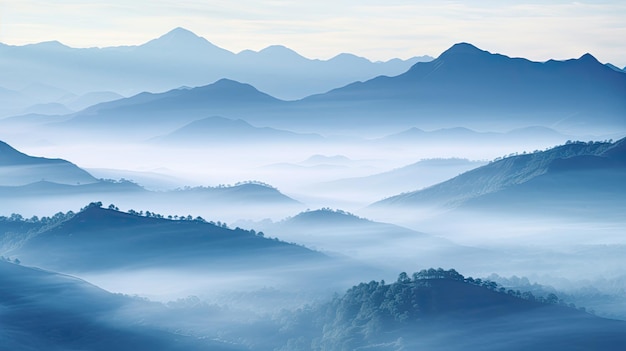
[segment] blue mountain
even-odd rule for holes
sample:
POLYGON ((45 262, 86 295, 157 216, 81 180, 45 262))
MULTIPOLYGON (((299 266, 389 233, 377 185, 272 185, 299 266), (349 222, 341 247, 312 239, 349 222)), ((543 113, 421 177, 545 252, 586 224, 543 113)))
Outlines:
POLYGON ((544 151, 508 157, 490 163, 428 188, 391 197, 373 204, 373 207, 406 207, 487 208, 494 211, 503 210, 513 210, 519 213, 528 211, 544 213, 570 208, 569 214, 583 211, 589 215, 621 215, 626 208, 626 203, 621 195, 626 189, 623 180, 626 175, 626 138, 615 142, 572 142, 544 151))
MULTIPOLYGON (((386 123, 402 125, 413 125, 421 128, 464 127, 480 129, 510 129, 535 125, 554 127, 564 130, 600 130, 609 131, 613 128, 626 129, 626 121, 623 117, 626 110, 626 75, 615 71, 600 63, 590 54, 586 54, 577 59, 561 61, 534 62, 520 58, 513 58, 481 50, 468 43, 460 43, 454 45, 433 61, 416 63, 406 73, 393 77, 381 76, 365 82, 357 82, 324 94, 312 96, 303 100, 302 104, 310 107, 319 106, 318 115, 328 116, 339 111, 346 111, 352 106, 361 106, 356 114, 362 120, 382 123, 383 115, 386 123)), ((357 122, 349 118, 342 122, 348 124, 357 122)))
POLYGON ((0 185, 9 186, 24 185, 36 182, 43 181, 65 184, 79 184, 94 183, 98 181, 87 172, 70 162, 65 160, 30 156, 20 152, 4 142, 0 141, 0 185))

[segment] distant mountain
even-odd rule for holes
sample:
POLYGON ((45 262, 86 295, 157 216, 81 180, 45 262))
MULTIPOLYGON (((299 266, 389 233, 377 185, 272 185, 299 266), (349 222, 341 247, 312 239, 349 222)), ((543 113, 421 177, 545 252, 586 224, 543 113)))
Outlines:
MULTIPOLYGON (((53 86, 79 95, 94 91, 110 91, 125 95, 132 95, 144 91, 164 91, 180 85, 195 86, 205 85, 223 78, 227 78, 252 84, 262 90, 284 99, 296 99, 316 93, 320 93, 356 81, 369 79, 381 75, 396 75, 406 71, 415 62, 433 59, 427 56, 415 57, 405 61, 396 59, 385 62, 373 62, 353 55, 343 54, 329 60, 313 60, 305 58, 287 48, 280 46, 271 46, 258 52, 247 50, 237 54, 221 48, 183 28, 177 28, 142 45, 99 48, 70 48, 58 42, 48 42, 22 46, 0 45, 0 69, 3 73, 3 84, 16 91, 29 84, 53 86)), ((37 101, 43 103, 54 101, 37 101)))
POLYGON ((57 270, 78 272, 83 271, 95 271, 116 268, 132 269, 154 267, 174 269, 184 267, 206 269, 219 263, 224 271, 270 267, 277 264, 287 265, 324 260, 324 256, 300 246, 265 238, 252 232, 239 229, 231 229, 198 220, 171 220, 163 218, 147 217, 101 208, 96 205, 90 205, 72 218, 34 236, 9 254, 18 256, 24 264, 41 266, 57 270))
POLYGON ((394 196, 376 203, 372 207, 386 206, 430 207, 434 206, 455 207, 462 205, 473 207, 481 205, 494 209, 514 209, 518 211, 556 211, 564 206, 588 212, 613 212, 617 213, 626 207, 621 195, 626 189, 623 180, 626 175, 626 138, 613 143, 607 142, 573 142, 544 151, 508 157, 497 160, 479 168, 469 171, 449 180, 422 190, 394 196))
POLYGON ((0 185, 9 186, 24 185, 36 182, 43 181, 53 182, 63 184, 84 184, 97 182, 97 180, 88 173, 70 162, 60 159, 51 159, 40 157, 33 157, 20 152, 0 140, 0 185))
POLYGON ((223 126, 226 121, 213 118, 206 119, 207 114, 226 115, 231 118, 244 117, 257 111, 272 110, 284 102, 259 91, 250 85, 226 79, 222 79, 212 84, 194 88, 173 89, 163 93, 142 93, 131 97, 95 105, 85 110, 72 115, 71 119, 57 125, 72 128, 96 127, 100 130, 104 128, 145 137, 152 137, 154 133, 170 132, 174 128, 182 128, 189 123, 205 118, 205 122, 199 122, 204 129, 209 124, 221 121, 223 126))
POLYGON ((297 215, 275 223, 260 222, 251 224, 256 228, 263 231, 267 234, 287 241, 300 243, 312 248, 326 252, 343 255, 364 261, 375 262, 380 267, 395 269, 409 265, 421 265, 430 262, 438 262, 451 255, 456 257, 487 254, 483 251, 460 246, 446 240, 402 227, 391 224, 372 221, 340 210, 327 209, 322 209, 302 212, 297 215))
POLYGON ((148 325, 141 315, 146 315, 142 311, 159 309, 145 301, 107 292, 78 278, 33 268, 25 267, 0 260, 0 313, 4 322, 0 334, 3 349, 20 350, 115 350, 126 351, 143 349, 158 350, 236 350, 236 346, 211 340, 203 340, 178 334, 148 325), (126 309, 135 313, 123 313, 126 309))
POLYGON ((353 196, 357 194, 372 201, 404 192, 413 191, 444 181, 472 169, 483 166, 486 162, 452 158, 454 159, 426 159, 394 170, 363 177, 347 178, 313 185, 312 188, 319 192, 331 193, 337 195, 353 196))
POLYGON ((567 131, 610 131, 614 128, 626 129, 626 121, 623 117, 626 107, 626 76, 600 63, 591 54, 586 54, 577 59, 562 61, 532 62, 524 59, 489 53, 466 43, 459 43, 454 45, 433 61, 416 63, 409 71, 394 77, 378 77, 362 83, 358 82, 326 93, 309 97, 302 101, 301 105, 316 110, 317 121, 328 121, 332 116, 350 110, 354 111, 337 123, 344 127, 361 123, 379 125, 384 121, 387 125, 402 126, 417 126, 431 129, 455 127, 463 127, 481 130, 507 130, 534 125, 556 128, 567 131), (354 106, 359 106, 358 113, 354 106))
POLYGON ((471 143, 474 145, 481 144, 495 144, 499 145, 512 144, 521 144, 528 143, 528 139, 534 142, 563 143, 572 137, 559 133, 553 129, 541 126, 529 126, 527 127, 514 129, 507 132, 479 132, 467 128, 459 127, 439 129, 431 131, 427 131, 414 127, 401 132, 389 135, 383 138, 377 139, 378 142, 403 143, 407 143, 418 144, 423 143, 431 145, 434 143, 446 144, 471 143))
POLYGON ((600 318, 566 306, 554 294, 544 298, 536 298, 531 294, 499 289, 495 283, 478 279, 466 278, 453 270, 428 269, 409 276, 405 273, 400 274, 396 282, 390 283, 373 281, 352 287, 342 296, 336 297, 333 301, 294 313, 284 323, 300 321, 299 328, 285 328, 286 338, 290 338, 283 348, 296 351, 310 349, 311 345, 319 345, 328 350, 359 350, 363 349, 388 350, 414 350, 453 351, 470 349, 491 351, 502 350, 585 350, 598 349, 616 351, 626 347, 626 322, 600 318))
MULTIPOLYGON (((613 133, 626 130, 626 121, 623 117, 626 110, 626 76, 600 63, 588 53, 577 59, 561 61, 534 62, 487 52, 465 43, 455 45, 430 62, 418 62, 406 72, 393 77, 382 76, 363 82, 358 82, 321 94, 315 95, 296 101, 284 101, 270 97, 249 85, 222 79, 213 84, 192 89, 178 89, 159 94, 143 93, 130 98, 96 106, 76 114, 71 124, 75 126, 99 122, 99 128, 105 125, 121 132, 131 127, 137 132, 171 131, 195 120, 212 115, 220 115, 232 119, 240 119, 257 126, 266 126, 300 132, 313 132, 326 134, 370 132, 391 133, 401 129, 415 128, 435 130, 444 128, 445 134, 470 130, 507 131, 534 127, 526 133, 546 138, 558 137, 557 133, 547 133, 551 128, 559 133, 584 135, 613 133)), ((409 134, 420 132, 416 129, 409 134)))
POLYGON ((626 72, 625 70, 618 67, 610 63, 606 63, 605 65, 610 68, 616 71, 621 72, 626 72))
POLYGON ((282 130, 266 127, 263 128, 255 127, 240 119, 234 120, 215 116, 198 120, 190 123, 166 135, 151 140, 158 143, 179 144, 177 145, 192 144, 197 145, 217 143, 221 145, 226 144, 246 145, 248 143, 282 143, 286 142, 295 143, 323 142, 324 138, 316 134, 300 134, 282 130))

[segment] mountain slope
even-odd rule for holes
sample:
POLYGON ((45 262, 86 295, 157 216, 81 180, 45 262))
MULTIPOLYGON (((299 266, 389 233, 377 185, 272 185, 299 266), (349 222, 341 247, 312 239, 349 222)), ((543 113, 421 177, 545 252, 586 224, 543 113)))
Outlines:
POLYGON ((188 144, 191 143, 195 145, 215 143, 224 144, 222 143, 244 144, 252 142, 257 143, 261 142, 265 143, 300 142, 320 142, 324 140, 321 136, 314 134, 300 134, 266 127, 262 128, 255 127, 242 120, 232 120, 216 116, 206 118, 192 122, 166 135, 153 139, 153 141, 160 143, 188 144))
POLYGON ((0 312, 2 349, 21 350, 127 350, 149 349, 154 350, 235 350, 235 347, 208 340, 199 340, 148 326, 137 314, 131 318, 121 318, 118 312, 129 307, 136 311, 147 308, 148 303, 123 296, 109 293, 77 278, 13 264, 0 260, 0 312))
POLYGON ((410 125, 429 128, 456 127, 461 126, 476 129, 510 129, 535 125, 580 131, 584 127, 609 131, 611 126, 618 127, 623 130, 626 125, 623 115, 626 110, 626 76, 598 62, 593 56, 586 54, 577 59, 562 61, 535 62, 487 52, 466 43, 460 43, 453 46, 431 62, 417 63, 407 72, 394 77, 378 77, 368 81, 354 83, 327 93, 306 98, 303 102, 310 106, 322 106, 327 110, 342 111, 353 105, 361 105, 363 114, 359 118, 371 121, 378 115, 393 116, 385 121, 398 125, 410 125))
POLYGON ((24 263, 38 265, 58 270, 89 271, 123 267, 127 269, 151 267, 171 268, 182 267, 208 268, 220 262, 225 270, 264 267, 268 267, 278 263, 284 264, 323 260, 324 256, 302 247, 264 238, 253 233, 238 228, 233 230, 197 220, 170 220, 162 218, 146 217, 101 208, 96 205, 91 205, 70 219, 31 238, 10 254, 18 256, 24 263))
POLYGON ((355 286, 329 303, 302 311, 293 316, 294 326, 282 330, 290 339, 283 349, 298 350, 307 350, 316 345, 326 350, 368 349, 385 350, 414 350, 423 349, 440 351, 473 350, 588 350, 592 349, 621 350, 626 346, 626 322, 599 318, 577 310, 559 305, 557 297, 553 295, 540 300, 531 295, 497 290, 497 285, 464 277, 453 270, 429 269, 414 274, 410 277, 404 273, 400 275, 397 282, 390 284, 373 281, 355 286))
POLYGON ((395 196, 376 203, 372 207, 385 206, 432 206, 455 207, 471 201, 475 203, 481 198, 492 199, 492 205, 509 207, 515 205, 517 201, 525 200, 518 204, 521 209, 531 201, 535 203, 531 208, 544 201, 555 201, 562 202, 578 198, 578 202, 571 202, 573 207, 579 202, 595 200, 597 205, 608 199, 620 203, 620 189, 624 189, 622 180, 626 172, 626 138, 613 143, 605 142, 588 143, 576 142, 556 147, 546 151, 509 157, 499 160, 423 190, 395 196))
POLYGON ((51 159, 40 157, 33 157, 20 152, 0 140, 0 185, 24 185, 35 182, 42 181, 46 181, 64 184, 78 184, 93 183, 98 181, 87 172, 78 167, 72 163, 61 159, 51 159))
MULTIPOLYGON (((295 99, 316 93, 320 93, 359 80, 365 80, 382 74, 393 75, 404 72, 417 61, 432 59, 428 57, 418 57, 407 60, 391 60, 387 62, 373 62, 350 55, 344 55, 328 60, 313 60, 305 58, 286 48, 273 46, 257 52, 247 50, 237 54, 221 48, 183 28, 176 28, 158 38, 136 46, 97 48, 71 48, 57 42, 51 42, 20 46, 0 45, 0 69, 4 72, 3 83, 6 87, 20 87, 30 83, 43 84, 56 87, 80 95, 93 91, 111 91, 127 96, 143 91, 162 91, 179 86, 201 86, 222 78, 228 78, 252 84, 267 92, 285 99, 295 99)), ((55 102, 40 96, 38 101, 29 104, 55 102)))
POLYGON ((270 235, 292 242, 297 242, 316 249, 343 255, 366 262, 375 262, 377 267, 391 268, 395 271, 399 267, 420 265, 436 262, 442 263, 450 257, 471 259, 472 255, 480 255, 484 258, 487 252, 457 245, 447 240, 391 224, 372 221, 340 210, 320 209, 302 212, 297 215, 275 223, 255 223, 254 227, 261 230, 270 235))

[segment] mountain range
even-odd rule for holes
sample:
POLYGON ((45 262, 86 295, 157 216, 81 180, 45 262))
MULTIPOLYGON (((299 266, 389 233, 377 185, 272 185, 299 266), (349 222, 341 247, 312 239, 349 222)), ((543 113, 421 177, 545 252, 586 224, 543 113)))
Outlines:
POLYGON ((392 77, 382 76, 363 82, 356 82, 343 87, 296 101, 285 101, 274 98, 250 85, 224 79, 210 85, 189 89, 176 89, 157 94, 144 93, 125 99, 97 105, 71 116, 64 126, 88 126, 113 129, 119 132, 132 128, 138 132, 146 133, 160 128, 161 132, 181 127, 193 121, 215 115, 231 119, 241 119, 256 126, 286 129, 291 131, 325 133, 387 132, 391 133, 408 128, 434 129, 464 127, 479 131, 505 131, 533 126, 551 128, 566 134, 613 133, 626 130, 626 122, 623 117, 626 107, 626 75, 599 63, 593 56, 586 54, 578 59, 559 61, 536 62, 487 52, 466 43, 453 45, 433 61, 416 63, 407 72, 392 77))
MULTIPOLYGON (((252 84, 273 95, 286 99, 295 99, 316 93, 320 93, 355 81, 368 79, 380 75, 395 75, 404 72, 415 62, 433 59, 427 56, 417 57, 406 60, 395 59, 384 62, 374 62, 349 54, 341 54, 328 60, 316 60, 308 59, 283 46, 271 46, 258 52, 246 50, 236 54, 219 47, 183 28, 176 28, 158 38, 137 46, 94 48, 72 48, 55 41, 19 46, 0 44, 0 69, 4 72, 0 100, 4 106, 3 113, 21 114, 28 106, 43 103, 57 103, 73 109, 81 105, 77 99, 85 100, 97 93, 131 95, 145 91, 157 92, 183 86, 202 86, 222 78, 228 78, 252 84), (46 87, 37 93, 28 87, 46 87)), ((111 97, 99 96, 98 102, 105 101, 111 97)))

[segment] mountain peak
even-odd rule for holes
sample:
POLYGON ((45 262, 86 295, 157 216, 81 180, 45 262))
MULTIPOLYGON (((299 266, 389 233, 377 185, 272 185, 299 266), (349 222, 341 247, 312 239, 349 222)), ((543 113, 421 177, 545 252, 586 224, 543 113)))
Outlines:
POLYGON ((463 42, 455 44, 443 53, 442 52, 441 56, 455 54, 473 54, 486 53, 486 51, 484 51, 469 43, 463 42))
POLYGON ((585 53, 585 54, 581 56, 578 60, 582 62, 591 62, 595 63, 599 61, 594 57, 594 56, 589 53, 585 53))

